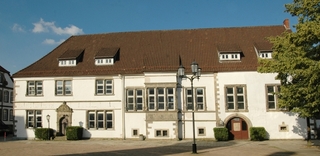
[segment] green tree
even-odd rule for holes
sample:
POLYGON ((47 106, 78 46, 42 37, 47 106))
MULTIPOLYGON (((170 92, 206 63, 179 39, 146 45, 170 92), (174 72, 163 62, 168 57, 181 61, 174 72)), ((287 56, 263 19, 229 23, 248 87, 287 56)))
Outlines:
POLYGON ((319 61, 320 57, 320 0, 294 0, 293 3, 285 5, 287 12, 298 18, 298 23, 294 26, 297 30, 294 32, 290 31, 285 31, 282 35, 268 38, 273 44, 273 53, 272 55, 273 59, 260 59, 259 64, 258 71, 262 73, 275 73, 279 74, 275 77, 281 81, 281 90, 279 94, 279 107, 286 107, 292 112, 298 113, 300 117, 303 117, 307 119, 308 131, 308 140, 310 140, 310 127, 309 118, 313 118, 320 115, 320 65, 319 61))

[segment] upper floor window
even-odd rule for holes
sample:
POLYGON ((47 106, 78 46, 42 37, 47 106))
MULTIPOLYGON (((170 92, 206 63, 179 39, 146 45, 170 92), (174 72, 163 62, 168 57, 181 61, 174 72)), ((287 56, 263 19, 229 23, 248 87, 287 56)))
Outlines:
POLYGON ((240 60, 240 53, 220 53, 219 56, 220 60, 240 60))
POLYGON ((114 124, 113 113, 112 111, 102 110, 91 110, 93 111, 88 111, 88 119, 87 117, 88 123, 88 129, 110 129, 114 128, 114 124))
POLYGON ((277 93, 281 92, 280 91, 280 85, 266 85, 267 101, 267 109, 270 110, 286 110, 286 108, 279 108, 278 103, 278 97, 277 93))
POLYGON ((59 60, 59 66, 76 66, 76 62, 78 62, 74 59, 75 60, 59 60))
POLYGON ((37 128, 42 127, 42 111, 40 110, 27 110, 27 123, 26 127, 29 128, 37 128))
POLYGON ((113 94, 113 80, 109 80, 99 79, 100 80, 96 80, 96 95, 102 95, 109 94, 113 94))
POLYGON ((10 95, 10 103, 13 103, 13 92, 11 90, 10 95))
POLYGON ((4 98, 3 102, 4 102, 8 103, 9 101, 9 91, 5 90, 4 93, 4 98))
POLYGON ((246 110, 247 110, 246 97, 246 87, 243 85, 235 85, 233 86, 227 86, 225 87, 226 97, 226 107, 228 111, 246 110))
POLYGON ((260 52, 259 56, 260 54, 260 58, 271 59, 272 57, 272 52, 270 51, 271 52, 268 51, 264 52, 260 52))
POLYGON ((204 88, 194 88, 193 94, 194 96, 194 106, 192 105, 193 103, 192 92, 191 88, 187 88, 186 91, 186 106, 187 110, 193 110, 193 108, 195 108, 194 110, 204 110, 205 108, 204 92, 204 88))
POLYGON ((36 96, 43 95, 43 82, 41 81, 28 81, 27 84, 27 95, 32 96, 36 96))
POLYGON ((112 58, 96 58, 95 61, 95 65, 113 65, 114 63, 114 59, 112 58))
POLYGON ((148 109, 151 110, 174 110, 175 108, 175 101, 174 97, 175 93, 175 89, 173 88, 165 88, 160 87, 158 88, 148 88, 147 90, 148 96, 148 101, 147 99, 148 105, 148 109))
POLYGON ((144 104, 143 96, 144 98, 143 94, 143 90, 141 89, 127 89, 127 95, 126 93, 127 101, 127 110, 131 111, 136 110, 140 111, 143 110, 144 104))
POLYGON ((72 81, 70 80, 57 80, 56 83, 55 91, 56 95, 72 95, 72 81))

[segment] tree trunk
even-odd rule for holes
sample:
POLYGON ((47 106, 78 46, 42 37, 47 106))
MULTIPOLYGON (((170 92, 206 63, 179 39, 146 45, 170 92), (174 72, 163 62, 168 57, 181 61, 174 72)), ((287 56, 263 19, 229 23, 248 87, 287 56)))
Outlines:
POLYGON ((310 118, 308 117, 306 118, 307 124, 307 141, 309 142, 311 139, 311 133, 310 122, 310 118))

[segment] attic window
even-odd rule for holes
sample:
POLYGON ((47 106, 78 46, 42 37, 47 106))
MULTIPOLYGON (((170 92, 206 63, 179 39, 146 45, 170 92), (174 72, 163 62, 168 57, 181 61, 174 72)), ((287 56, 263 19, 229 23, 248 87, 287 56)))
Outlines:
POLYGON ((220 53, 219 56, 220 60, 240 60, 240 53, 220 53))
POLYGON ((84 53, 84 49, 79 49, 77 50, 68 50, 65 52, 58 58, 59 62, 59 66, 76 66, 77 64, 78 63, 82 61, 83 53, 84 53))
POLYGON ((260 58, 269 59, 273 58, 272 57, 272 51, 260 51, 259 54, 260 58))
POLYGON ((112 65, 118 60, 119 54, 119 48, 102 48, 96 53, 95 58, 95 65, 112 65))
POLYGON ((271 59, 272 57, 272 44, 268 42, 257 42, 259 43, 254 43, 254 48, 258 57, 264 59, 271 59))
POLYGON ((233 61, 240 61, 241 59, 241 54, 242 52, 240 48, 237 44, 220 44, 216 46, 218 47, 217 48, 219 56, 219 60, 222 61, 228 60, 233 61))

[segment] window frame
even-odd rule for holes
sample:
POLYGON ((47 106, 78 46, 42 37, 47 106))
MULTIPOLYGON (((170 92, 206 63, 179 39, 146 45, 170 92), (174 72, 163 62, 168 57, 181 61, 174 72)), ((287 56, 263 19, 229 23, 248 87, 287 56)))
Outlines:
POLYGON ((156 137, 169 137, 169 130, 167 129, 155 129, 154 132, 155 132, 154 135, 156 137), (158 136, 158 132, 160 132, 159 134, 158 136))
POLYGON ((8 114, 9 116, 9 112, 8 109, 3 109, 2 114, 2 120, 4 121, 8 121, 9 119, 8 114))
POLYGON ((266 110, 269 111, 287 111, 287 108, 280 108, 278 102, 279 98, 277 94, 278 92, 279 94, 281 85, 279 84, 267 84, 265 85, 266 101, 266 110), (273 103, 274 101, 274 108, 270 108, 270 103, 269 96, 272 96, 274 100, 273 103), (272 87, 272 92, 269 92, 269 87, 272 87))
POLYGON ((204 111, 206 110, 205 89, 207 88, 203 87, 193 87, 193 92, 191 92, 191 87, 189 87, 185 89, 185 98, 186 102, 185 109, 187 111, 192 111, 194 107, 194 111, 204 111), (199 94, 198 90, 202 90, 202 94, 203 95, 199 94), (195 103, 193 103, 194 105, 192 109, 192 100, 195 103), (202 108, 200 109, 199 110, 199 105, 202 105, 202 108), (202 102, 199 101, 200 98, 202 98, 202 102), (190 93, 193 93, 193 100, 192 98, 192 94, 190 93))
POLYGON ((8 90, 4 90, 3 93, 3 102, 5 103, 9 103, 9 91, 8 90))
POLYGON ((197 135, 200 136, 206 136, 206 128, 204 127, 198 127, 197 130, 197 135), (201 130, 203 130, 203 133, 201 133, 201 130))
POLYGON ((127 89, 126 90, 126 110, 129 111, 144 111, 145 106, 144 97, 144 89, 136 88, 129 88, 127 89))
POLYGON ((56 80, 55 83, 55 95, 58 96, 72 96, 73 92, 73 89, 72 80, 56 80), (63 82, 61 84, 57 83, 59 82, 63 82), (69 94, 65 92, 70 92, 70 94, 69 94), (66 90, 69 88, 71 90, 66 90), (59 93, 58 95, 58 92, 61 92, 61 94, 59 93), (60 87, 61 89, 58 88, 60 87), (69 83, 70 81, 70 85, 69 83))
POLYGON ((238 85, 225 85, 224 90, 225 88, 225 105, 226 109, 225 109, 227 112, 232 111, 237 111, 235 112, 242 111, 248 111, 247 94, 247 89, 246 85, 240 84, 238 85), (238 97, 243 97, 240 104, 243 103, 243 108, 239 108, 239 104, 240 98, 238 97), (233 104, 233 108, 229 108, 230 104, 233 104), (231 89, 232 87, 232 93, 230 93, 228 89, 231 89), (242 92, 240 92, 239 88, 242 88, 242 92), (233 101, 229 101, 230 98, 231 100, 231 96, 233 101))
POLYGON ((42 110, 30 110, 26 110, 26 128, 41 128, 43 127, 42 122, 42 110), (29 114, 29 111, 31 111, 34 113, 30 114, 29 114), (34 125, 32 126, 30 126, 30 123, 34 125), (39 114, 37 113, 40 112, 39 114), (31 117, 33 118, 28 118, 31 117), (37 125, 39 124, 40 126, 37 125))
POLYGON ((41 81, 27 81, 27 96, 42 96, 43 94, 43 81, 39 80, 41 81), (30 84, 33 83, 33 85, 30 84))
POLYGON ((114 130, 114 126, 115 126, 114 122, 115 122, 114 116, 114 112, 111 110, 88 110, 87 113, 87 126, 88 130, 114 130), (101 114, 102 114, 102 119, 99 118, 101 114), (99 125, 99 123, 102 123, 102 125, 99 125), (111 127, 109 127, 109 126, 111 122, 111 127), (93 126, 91 126, 92 124, 90 123, 93 123, 93 126), (93 117, 93 119, 90 118, 93 117), (111 120, 110 118, 111 116, 111 120))
POLYGON ((114 93, 114 83, 113 79, 96 79, 95 82, 95 95, 113 95, 114 93), (102 81, 102 83, 99 83, 97 82, 102 81), (110 81, 112 83, 107 83, 110 81), (108 92, 109 91, 111 92, 108 92))
POLYGON ((174 87, 157 86, 155 87, 148 87, 146 88, 147 94, 146 92, 147 104, 146 102, 147 110, 150 111, 174 111, 176 108, 176 101, 175 97, 176 93, 176 88, 174 87), (169 95, 169 90, 172 91, 172 95, 171 92, 169 95), (169 105, 174 107, 169 108, 169 105), (169 101, 172 100, 174 101, 169 101), (169 98, 170 96, 170 100, 169 98))

